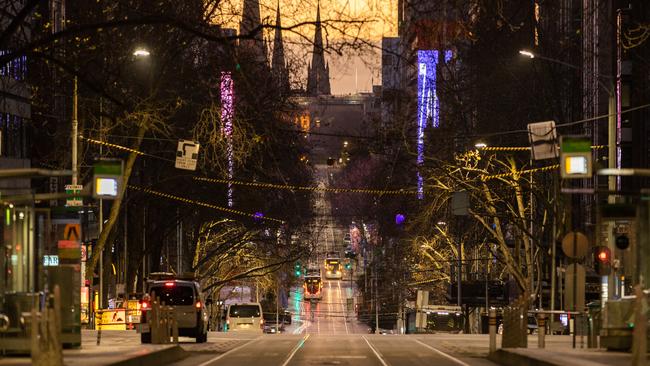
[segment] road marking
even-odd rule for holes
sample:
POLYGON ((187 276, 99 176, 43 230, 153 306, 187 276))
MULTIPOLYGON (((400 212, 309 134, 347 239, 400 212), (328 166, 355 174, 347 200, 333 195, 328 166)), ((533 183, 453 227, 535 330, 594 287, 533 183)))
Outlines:
POLYGON ((228 351, 217 356, 213 358, 198 365, 196 366, 207 366, 216 361, 248 345, 252 343, 261 338, 261 336, 260 336, 249 341, 228 351))
POLYGON ((375 355, 379 360, 382 364, 384 366, 388 366, 387 362, 383 359, 381 355, 372 345, 365 336, 362 336, 362 337, 366 342, 375 355))
POLYGON ((311 335, 307 334, 303 339, 302 338, 294 348, 285 361, 281 366, 286 366, 297 352, 305 343, 309 337, 311 335))
POLYGON ((349 332, 347 324, 347 316, 348 316, 346 307, 345 307, 341 301, 343 300, 341 287, 341 283, 340 281, 336 283, 338 284, 339 301, 342 311, 343 315, 344 313, 343 321, 345 326, 346 334, 348 336, 349 332))
POLYGON ((368 357, 364 355, 339 355, 341 356, 334 355, 330 356, 324 355, 318 355, 316 356, 307 356, 304 358, 319 359, 365 359, 368 357))
POLYGON ((452 356, 433 347, 417 339, 413 338, 414 341, 427 348, 441 355, 458 364, 464 366, 468 366, 470 365, 452 356))

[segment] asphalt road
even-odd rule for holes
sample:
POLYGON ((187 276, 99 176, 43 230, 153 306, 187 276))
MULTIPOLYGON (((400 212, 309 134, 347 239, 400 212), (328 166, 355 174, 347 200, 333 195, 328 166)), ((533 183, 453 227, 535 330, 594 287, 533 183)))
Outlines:
POLYGON ((214 334, 208 343, 194 346, 187 344, 182 346, 191 352, 191 356, 183 361, 175 363, 176 366, 209 366, 224 365, 228 366, 271 365, 285 366, 294 365, 353 365, 357 366, 424 365, 454 366, 475 365, 494 365, 487 360, 480 358, 454 355, 439 348, 434 338, 425 336, 403 335, 344 335, 304 334, 298 335, 288 334, 256 336, 252 335, 238 334, 230 338, 223 334, 214 334), (229 340, 238 340, 237 344, 222 353, 216 354, 208 350, 214 345, 229 340))

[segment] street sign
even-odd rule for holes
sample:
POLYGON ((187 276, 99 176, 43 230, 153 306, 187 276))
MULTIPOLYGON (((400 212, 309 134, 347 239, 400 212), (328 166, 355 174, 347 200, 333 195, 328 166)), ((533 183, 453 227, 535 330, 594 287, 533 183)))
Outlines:
POLYGON ((541 160, 554 158, 558 158, 557 139, 555 125, 555 121, 546 121, 544 122, 531 123, 527 125, 529 140, 531 147, 532 160, 541 160))
POLYGON ((80 239, 80 224, 66 224, 65 228, 64 229, 64 240, 79 241, 80 239))
POLYGON ((175 168, 195 171, 196 169, 198 156, 200 144, 197 142, 186 140, 179 140, 176 155, 175 168))
MULTIPOLYGON (((69 207, 76 207, 83 206, 83 201, 81 197, 72 197, 66 199, 66 206, 69 207)), ((80 194, 84 186, 80 185, 75 185, 69 184, 71 185, 66 185, 65 188, 66 194, 80 194)))
POLYGON ((591 137, 587 136, 560 136, 560 170, 562 179, 592 178, 592 162, 591 141, 591 137))
POLYGON ((573 231, 566 234, 562 240, 562 249, 565 254, 566 255, 571 258, 580 258, 584 257, 587 253, 588 249, 588 239, 582 232, 573 231))
POLYGON ((123 166, 123 162, 120 160, 100 160, 95 163, 93 167, 93 180, 94 186, 93 193, 93 197, 97 199, 104 199, 113 200, 117 198, 120 193, 123 180, 122 176, 123 166))

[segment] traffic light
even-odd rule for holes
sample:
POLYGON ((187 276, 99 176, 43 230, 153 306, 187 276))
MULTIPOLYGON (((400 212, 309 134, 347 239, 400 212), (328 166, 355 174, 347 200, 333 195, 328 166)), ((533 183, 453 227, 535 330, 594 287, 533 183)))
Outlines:
POLYGON ((345 269, 347 270, 351 270, 352 267, 351 262, 350 264, 349 262, 345 264, 345 269))
POLYGON ((294 265, 295 275, 296 277, 300 277, 302 273, 302 267, 300 263, 301 262, 296 262, 295 267, 294 265))
POLYGON ((595 248, 594 255, 594 269, 597 274, 601 276, 605 276, 610 274, 611 270, 611 252, 609 248, 605 246, 599 246, 595 248))

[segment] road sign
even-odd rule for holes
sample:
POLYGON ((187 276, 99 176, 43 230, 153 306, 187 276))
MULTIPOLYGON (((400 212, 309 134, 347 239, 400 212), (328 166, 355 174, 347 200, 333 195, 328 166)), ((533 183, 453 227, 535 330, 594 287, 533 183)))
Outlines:
POLYGON ((588 249, 588 239, 582 232, 573 231, 566 234, 562 240, 562 247, 563 251, 568 257, 573 258, 580 258, 584 257, 587 253, 588 249))
POLYGON ((562 179, 591 178, 592 176, 592 162, 591 141, 591 137, 587 136, 560 136, 560 170, 562 179))
POLYGON ((198 156, 200 144, 197 142, 186 140, 179 140, 178 144, 175 164, 175 168, 195 171, 196 169, 198 156))
POLYGON ((122 176, 123 168, 123 162, 120 160, 100 160, 95 163, 93 167, 93 183, 94 181, 93 197, 97 199, 104 199, 113 200, 117 198, 120 193, 123 180, 122 176))
POLYGON ((557 158, 558 155, 556 130, 554 121, 547 121, 543 122, 531 123, 527 125, 529 140, 531 147, 532 160, 539 160, 557 158))
POLYGON ((80 224, 66 224, 65 228, 64 229, 64 240, 79 241, 80 239, 80 224))
MULTIPOLYGON (((66 199, 66 206, 71 207, 76 207, 83 206, 83 201, 81 197, 72 197, 66 199)), ((65 188, 66 194, 80 194, 84 186, 80 185, 75 185, 69 184, 71 185, 66 185, 65 188)))

